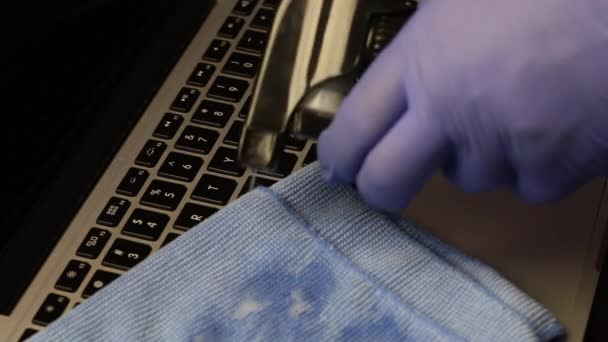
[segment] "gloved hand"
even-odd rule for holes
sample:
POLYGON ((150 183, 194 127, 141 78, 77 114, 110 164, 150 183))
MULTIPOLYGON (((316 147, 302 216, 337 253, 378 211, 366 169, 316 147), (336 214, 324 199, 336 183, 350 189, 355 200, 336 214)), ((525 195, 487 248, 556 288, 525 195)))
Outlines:
POLYGON ((608 0, 428 0, 422 2, 417 12, 361 78, 342 105, 333 122, 319 139, 318 156, 326 178, 336 183, 355 183, 362 196, 373 206, 391 210, 404 208, 429 177, 441 167, 449 179, 465 191, 472 192, 491 190, 504 185, 509 186, 525 201, 542 202, 558 199, 576 189, 589 178, 608 174, 608 0))

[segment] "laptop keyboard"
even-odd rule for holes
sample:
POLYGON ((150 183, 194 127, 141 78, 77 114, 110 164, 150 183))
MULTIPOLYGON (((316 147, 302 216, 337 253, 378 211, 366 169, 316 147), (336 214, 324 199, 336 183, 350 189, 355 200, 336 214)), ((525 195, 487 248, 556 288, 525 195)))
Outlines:
MULTIPOLYGON (((215 38, 203 52, 200 60, 178 90, 166 112, 135 158, 127 168, 114 193, 100 209, 94 227, 90 228, 62 272, 58 274, 53 288, 31 320, 33 326, 24 331, 23 336, 29 336, 50 323, 142 261, 156 250, 163 247, 231 202, 246 193, 251 187, 251 172, 237 163, 237 146, 251 100, 244 98, 251 86, 260 65, 268 34, 279 1, 250 1, 238 1, 231 14, 225 19, 215 38)), ((286 142, 276 171, 259 171, 255 186, 269 186, 293 172, 297 167, 307 165, 316 159, 314 143, 290 138, 286 142)))

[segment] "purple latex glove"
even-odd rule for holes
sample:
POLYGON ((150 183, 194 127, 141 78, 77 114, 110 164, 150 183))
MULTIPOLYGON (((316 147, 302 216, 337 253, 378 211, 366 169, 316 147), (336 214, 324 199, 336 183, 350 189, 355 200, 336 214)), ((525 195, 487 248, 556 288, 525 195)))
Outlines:
POLYGON ((363 197, 372 205, 384 209, 402 209, 435 171, 441 167, 449 179, 465 191, 472 192, 491 190, 504 185, 509 186, 525 201, 543 202, 557 199, 573 191, 590 178, 608 174, 608 0, 427 0, 394 40, 370 67, 346 99, 333 122, 320 138, 318 146, 319 159, 327 179, 340 183, 355 183, 363 197))

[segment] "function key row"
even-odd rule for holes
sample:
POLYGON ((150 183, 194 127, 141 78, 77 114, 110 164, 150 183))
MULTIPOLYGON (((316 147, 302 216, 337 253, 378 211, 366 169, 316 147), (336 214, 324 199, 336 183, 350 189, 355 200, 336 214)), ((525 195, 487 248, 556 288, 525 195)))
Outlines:
MULTIPOLYGON (((233 52, 222 71, 223 73, 250 78, 254 77, 258 70, 261 60, 258 56, 235 52, 233 52)), ((216 69, 214 65, 206 63, 198 63, 186 82, 189 85, 199 87, 205 87, 213 75, 216 69)), ((183 87, 170 107, 174 110, 182 112, 188 112, 201 93, 195 89, 183 87)), ((255 46, 265 43, 259 39, 253 40, 255 36, 251 36, 246 39, 248 49, 256 51, 255 46)), ((234 83, 233 79, 224 79, 213 84, 212 88, 217 87, 217 84, 226 84, 230 82, 234 83)), ((215 93, 211 92, 212 96, 215 93)))
MULTIPOLYGON (((256 17, 255 20, 252 24, 252 27, 257 28, 261 27, 262 31, 246 30, 237 45, 237 49, 245 51, 249 51, 257 53, 262 53, 268 37, 268 32, 266 32, 270 27, 272 19, 271 14, 263 13, 256 17)), ((223 24, 218 33, 218 36, 229 39, 234 39, 240 32, 244 25, 245 21, 244 18, 229 16, 223 24)), ((219 50, 225 47, 216 46, 219 50)), ((216 61, 222 60, 215 57, 216 61)), ((220 51, 215 51, 218 55, 220 51)))
MULTIPOLYGON (((260 8, 256 14, 250 26, 260 29, 269 29, 271 25, 274 18, 274 13, 278 5, 278 1, 267 1, 263 3, 263 5, 271 8, 260 8)), ((242 0, 237 2, 237 3, 233 9, 233 13, 237 15, 246 16, 251 15, 258 1, 246 0, 242 0)))
MULTIPOLYGON (((239 0, 233 9, 233 13, 246 16, 250 15, 257 4, 259 0, 239 0)), ((280 3, 280 0, 266 0, 263 2, 263 6, 269 7, 275 11, 280 3)))
POLYGON ((153 136, 158 138, 171 140, 174 137, 182 123, 183 123, 184 119, 181 115, 170 113, 166 113, 163 117, 154 131, 153 136))
POLYGON ((239 0, 233 9, 233 13, 246 16, 250 15, 257 4, 258 0, 239 0))
POLYGON ((136 158, 135 164, 142 166, 149 167, 153 167, 157 164, 167 147, 167 144, 161 141, 150 139, 146 143, 136 158))
POLYGON ((206 86, 215 71, 216 67, 214 65, 205 63, 198 63, 194 70, 191 74, 186 83, 193 86, 204 87, 206 86))
POLYGON ((217 62, 221 61, 230 47, 231 46, 230 42, 224 40, 218 39, 214 39, 204 54, 203 59, 213 62, 217 62))
POLYGON ((42 326, 46 326, 54 321, 61 316, 67 307, 69 303, 69 299, 64 296, 52 293, 46 297, 46 298, 32 320, 33 323, 42 326))
POLYGON ((281 1, 282 0, 265 0, 263 4, 265 6, 267 6, 273 9, 277 9, 281 1))
MULTIPOLYGON (((191 120, 195 123, 218 128, 223 128, 229 120, 234 112, 235 108, 229 104, 208 100, 203 100, 193 115, 191 120)), ((181 115, 170 113, 166 113, 155 129, 153 136, 158 138, 170 140, 174 137, 184 120, 181 115)), ((135 164, 151 167, 155 166, 166 145, 160 141, 150 140, 137 158, 135 164)), ((234 88, 227 91, 236 91, 234 88)), ((223 87, 220 83, 220 89, 223 87)))
MULTIPOLYGON (((268 31, 274 19, 274 11, 278 5, 277 1, 263 2, 267 8, 259 8, 250 26, 261 31, 246 30, 235 48, 239 50, 256 54, 262 54, 266 45, 268 37, 268 31)), ((231 102, 239 102, 249 86, 246 82, 221 76, 214 83, 208 93, 208 97, 231 102)), ((227 74, 250 78, 254 77, 259 68, 260 57, 236 52, 231 55, 222 72, 227 74)), ((180 91, 171 105, 171 110, 187 114, 200 96, 200 90, 184 87, 180 91)), ((214 65, 206 63, 198 63, 186 83, 192 86, 203 87, 207 85, 216 69, 214 65)), ((218 39, 214 39, 203 55, 203 59, 212 62, 220 62, 225 56, 231 45, 229 41, 218 39)), ((245 18, 234 16, 229 16, 222 25, 218 33, 220 37, 231 39, 236 38, 245 24, 245 18)), ((249 16, 257 5, 257 1, 251 0, 243 0, 237 2, 232 12, 238 15, 249 16)))
POLYGON ((91 269, 91 265, 85 262, 75 260, 71 260, 66 267, 55 284, 55 288, 63 291, 70 292, 75 292, 80 286, 82 282, 90 270, 91 269))
POLYGON ((81 257, 91 259, 95 259, 98 257, 110 238, 112 234, 108 231, 103 229, 97 228, 92 228, 84 239, 75 254, 81 257))
POLYGON ((261 8, 257 13, 254 18, 251 24, 251 27, 258 29, 267 31, 271 29, 272 24, 274 20, 275 12, 270 9, 261 8))
POLYGON ((218 32, 218 36, 226 38, 235 38, 239 33, 245 23, 245 19, 239 17, 229 16, 225 21, 218 32))
POLYGON ((99 216, 98 215, 97 222, 98 224, 107 226, 112 227, 116 227, 120 222, 124 216, 130 206, 130 202, 128 200, 116 197, 111 197, 99 216))
MULTIPOLYGON (((247 81, 224 76, 218 76, 210 87, 206 97, 231 102, 239 102, 250 85, 247 81)), ((183 87, 179 92, 177 96, 171 104, 170 109, 177 112, 186 113, 190 112, 200 95, 200 91, 196 89, 187 87, 183 87)), ((238 63, 243 63, 240 66, 232 68, 233 74, 240 73, 247 73, 249 69, 248 68, 250 62, 237 62, 238 63)))
POLYGON ((187 87, 183 87, 178 94, 172 103, 170 107, 171 110, 184 113, 188 113, 192 108, 194 104, 200 95, 200 91, 196 89, 187 87))
POLYGON ((149 176, 149 172, 143 169, 133 167, 129 169, 117 188, 116 192, 122 195, 127 196, 133 197, 137 195, 149 176))

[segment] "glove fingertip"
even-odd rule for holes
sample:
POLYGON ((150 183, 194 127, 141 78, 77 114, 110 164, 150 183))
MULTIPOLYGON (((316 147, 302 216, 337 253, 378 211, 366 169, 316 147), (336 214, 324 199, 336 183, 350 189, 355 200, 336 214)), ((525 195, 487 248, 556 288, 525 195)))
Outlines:
MULTIPOLYGON (((336 155, 331 141, 333 136, 327 129, 319 137, 317 145, 317 157, 322 173, 322 177, 327 181, 331 183, 340 184, 351 183, 353 177, 346 177, 338 172, 335 165, 340 163, 340 158, 336 155)), ((350 171, 354 174, 356 171, 350 171)))
POLYGON ((409 111, 402 118, 367 156, 363 166, 357 176, 357 185, 362 196, 371 206, 386 210, 401 210, 405 209, 435 171, 445 162, 447 155, 447 149, 445 137, 432 118, 414 111, 409 111))
POLYGON ((357 176, 357 188, 362 199, 371 206, 378 209, 391 212, 398 212, 409 205, 413 194, 403 190, 404 189, 396 189, 388 184, 382 176, 374 175, 364 171, 370 169, 366 169, 357 176))

